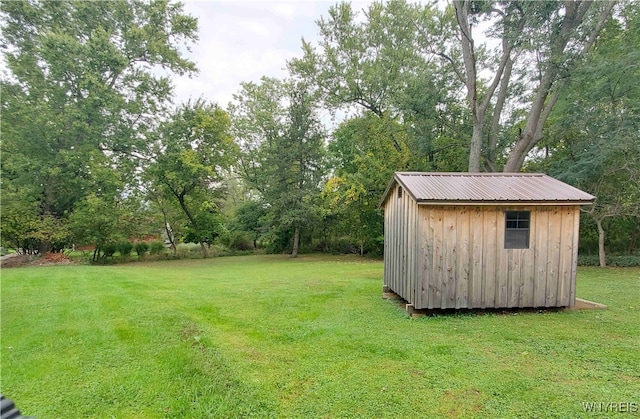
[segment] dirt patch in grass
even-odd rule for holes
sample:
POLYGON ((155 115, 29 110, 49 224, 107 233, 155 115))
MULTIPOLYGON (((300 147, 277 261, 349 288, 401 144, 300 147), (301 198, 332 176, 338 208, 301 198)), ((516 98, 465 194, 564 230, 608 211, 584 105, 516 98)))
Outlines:
POLYGON ((0 261, 0 268, 11 268, 31 266, 41 266, 64 265, 70 265, 74 263, 68 256, 62 253, 47 253, 43 256, 33 255, 11 254, 3 257, 0 261))

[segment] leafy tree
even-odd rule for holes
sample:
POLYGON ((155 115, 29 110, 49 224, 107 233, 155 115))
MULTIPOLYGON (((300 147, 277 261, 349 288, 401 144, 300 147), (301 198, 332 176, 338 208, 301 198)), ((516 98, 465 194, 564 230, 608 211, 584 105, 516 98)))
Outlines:
POLYGON ((314 222, 319 216, 319 195, 325 171, 324 133, 314 106, 316 99, 306 83, 292 80, 283 82, 275 79, 263 78, 260 84, 244 83, 242 91, 237 95, 230 108, 234 123, 234 132, 242 150, 240 162, 240 171, 248 186, 258 192, 267 209, 267 215, 261 219, 268 225, 274 243, 287 243, 291 237, 292 258, 297 256, 302 229, 313 229, 314 222))
POLYGON ((318 199, 325 169, 324 162, 324 132, 313 108, 313 98, 304 83, 291 83, 288 87, 287 96, 289 103, 283 136, 278 137, 273 141, 264 144, 264 151, 266 155, 268 187, 264 192, 264 199, 269 205, 272 221, 277 221, 277 228, 294 230, 291 257, 297 257, 299 246, 301 228, 310 228, 313 222, 318 216, 318 199))
POLYGON ((414 74, 417 68, 424 69, 427 64, 423 58, 415 52, 418 34, 413 23, 418 20, 429 20, 432 15, 432 9, 407 4, 405 1, 392 0, 385 4, 377 2, 372 3, 364 14, 364 19, 354 10, 350 3, 342 2, 330 7, 327 17, 321 17, 317 22, 320 32, 319 52, 311 44, 302 39, 303 58, 290 60, 289 67, 293 73, 313 82, 320 91, 325 102, 331 107, 339 107, 350 104, 358 105, 379 116, 391 110, 395 95, 403 90, 407 83, 407 75, 414 74))
POLYGON ((317 22, 321 38, 316 47, 303 39, 302 46, 303 56, 289 61, 289 68, 292 73, 312 83, 328 109, 356 110, 370 112, 381 118, 389 118, 401 121, 408 127, 407 134, 411 136, 404 145, 410 148, 417 169, 433 169, 435 156, 441 149, 435 145, 439 137, 444 136, 466 148, 467 141, 462 133, 458 89, 450 69, 439 65, 427 48, 429 41, 424 34, 439 31, 436 8, 432 5, 410 4, 403 0, 393 0, 385 3, 373 2, 363 13, 359 13, 346 1, 330 7, 328 17, 321 17, 317 22))
POLYGON ((600 265, 605 267, 605 228, 607 219, 628 220, 632 227, 640 218, 640 138, 640 87, 637 82, 640 78, 640 56, 638 50, 640 43, 640 8, 636 5, 626 8, 616 20, 609 21, 603 30, 601 38, 582 66, 575 72, 564 96, 559 100, 555 111, 551 118, 552 123, 546 133, 545 145, 550 155, 541 164, 543 168, 560 178, 591 193, 597 197, 595 204, 584 211, 592 219, 598 230, 600 265))
POLYGON ((383 219, 382 212, 378 206, 380 198, 395 171, 406 171, 410 163, 410 155, 406 146, 407 135, 402 125, 386 117, 379 118, 370 113, 361 117, 346 121, 337 129, 329 146, 329 151, 335 167, 335 174, 326 185, 324 194, 327 201, 329 213, 344 226, 340 229, 359 245, 361 255, 366 249, 375 252, 381 252, 381 242, 383 219), (400 151, 396 150, 396 143, 401 146, 400 151))
POLYGON ((220 191, 216 188, 224 178, 224 172, 229 170, 237 155, 237 147, 229 133, 230 121, 227 113, 217 106, 199 100, 194 103, 188 102, 177 109, 170 118, 159 127, 153 147, 153 162, 146 171, 150 191, 154 194, 168 200, 182 211, 187 220, 184 228, 186 241, 200 243, 203 255, 207 256, 207 245, 211 245, 220 231, 220 220, 216 202, 220 191))
POLYGON ((267 172, 269 168, 267 161, 266 144, 274 143, 283 136, 286 123, 285 87, 283 82, 274 78, 263 77, 259 84, 251 82, 241 83, 241 91, 233 96, 233 102, 229 104, 228 111, 231 117, 232 123, 231 131, 241 150, 237 169, 248 189, 263 194, 270 186, 267 172))
POLYGON ((267 209, 263 203, 255 200, 249 200, 236 207, 235 212, 235 218, 234 227, 238 230, 250 233, 253 244, 253 248, 257 249, 257 240, 264 232, 263 221, 267 214, 267 209))
POLYGON ((609 18, 615 2, 568 1, 564 2, 539 2, 517 1, 506 2, 454 0, 453 4, 457 26, 457 43, 442 43, 446 46, 439 54, 452 68, 466 88, 467 100, 473 123, 473 132, 470 146, 469 171, 480 172, 483 143, 488 136, 487 161, 490 169, 494 169, 499 127, 504 112, 521 108, 527 109, 524 126, 519 132, 504 166, 504 171, 512 172, 520 170, 528 153, 542 138, 542 129, 561 92, 561 84, 580 66, 580 60, 593 46, 601 30, 609 18), (478 45, 478 33, 472 30, 482 22, 489 27, 482 35, 499 42, 500 46, 495 52, 489 50, 482 44, 478 45), (483 74, 491 74, 486 80, 483 74))
POLYGON ((127 237, 128 233, 125 220, 133 218, 128 216, 123 202, 112 198, 101 197, 92 193, 77 203, 74 212, 70 214, 69 221, 70 228, 73 234, 74 242, 79 245, 94 245, 94 251, 92 261, 97 261, 101 253, 105 251, 105 246, 113 244, 127 237))
MULTIPOLYGON (((2 79, 2 194, 11 194, 31 209, 30 215, 39 218, 50 216, 63 223, 78 203, 93 194, 113 196, 121 191, 136 166, 136 157, 145 150, 144 134, 163 111, 172 91, 168 73, 184 74, 195 70, 195 65, 181 56, 181 47, 196 38, 197 24, 195 19, 183 14, 181 5, 163 1, 119 0, 108 2, 62 1, 13 1, 0 3, 3 54, 9 74, 2 79)), ((44 238, 38 246, 49 247, 54 240, 44 238)))

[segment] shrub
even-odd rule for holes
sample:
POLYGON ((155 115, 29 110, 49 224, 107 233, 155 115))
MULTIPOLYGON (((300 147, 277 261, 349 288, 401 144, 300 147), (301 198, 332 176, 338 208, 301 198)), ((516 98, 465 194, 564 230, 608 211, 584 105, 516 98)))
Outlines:
POLYGON ((246 251, 253 250, 253 243, 248 233, 241 231, 237 231, 232 234, 231 239, 229 246, 232 249, 242 251, 246 251))
POLYGON ((335 254, 344 254, 357 253, 359 252, 358 247, 349 240, 345 238, 341 238, 331 242, 330 247, 330 253, 335 254))
POLYGON ((131 242, 127 241, 122 241, 117 244, 117 249, 121 256, 126 256, 124 257, 130 256, 131 253, 133 249, 133 245, 131 242))
POLYGON ((112 257, 117 250, 118 250, 116 244, 114 243, 106 243, 102 248, 103 256, 109 258, 107 257, 112 257))
POLYGON ((138 242, 134 244, 134 249, 138 256, 139 257, 143 256, 149 249, 149 245, 145 242, 138 242))
POLYGON ((179 243, 176 250, 178 258, 185 259, 202 258, 202 253, 201 246, 196 243, 179 243))
POLYGON ((154 241, 149 244, 149 248, 150 254, 154 255, 163 253, 165 249, 165 244, 161 241, 154 241))
MULTIPOLYGON (((613 267, 640 267, 640 255, 606 255, 606 265, 613 267)), ((598 255, 578 255, 578 266, 600 266, 599 257, 598 255)))

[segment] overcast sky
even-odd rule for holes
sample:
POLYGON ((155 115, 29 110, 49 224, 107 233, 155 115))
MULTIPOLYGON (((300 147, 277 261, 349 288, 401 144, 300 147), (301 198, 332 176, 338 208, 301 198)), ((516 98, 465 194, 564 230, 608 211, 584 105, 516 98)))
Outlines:
MULTIPOLYGON (((286 76, 286 61, 292 57, 301 56, 301 38, 311 41, 318 39, 318 28, 315 22, 321 16, 328 16, 327 9, 338 1, 291 0, 287 1, 259 1, 183 0, 185 12, 197 18, 199 23, 199 41, 187 55, 199 68, 199 74, 191 78, 185 77, 173 77, 177 103, 202 96, 206 99, 217 103, 224 108, 240 88, 240 83, 244 81, 258 81, 263 75, 281 78, 286 76)), ((361 0, 351 2, 355 10, 362 10, 372 1, 361 0)))

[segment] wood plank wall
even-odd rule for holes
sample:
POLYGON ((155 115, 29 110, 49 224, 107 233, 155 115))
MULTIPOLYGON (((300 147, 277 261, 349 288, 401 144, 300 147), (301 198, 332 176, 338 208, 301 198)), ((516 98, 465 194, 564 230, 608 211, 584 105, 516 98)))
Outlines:
POLYGON ((398 199, 398 185, 396 185, 385 204, 384 221, 384 284, 407 301, 415 301, 416 285, 416 263, 418 256, 416 252, 416 240, 420 233, 416 223, 416 219, 419 209, 408 193, 403 190, 402 197, 398 199))
POLYGON ((579 217, 579 206, 418 206, 405 191, 399 200, 396 187, 385 206, 385 228, 384 281, 386 285, 417 308, 476 308, 573 306, 575 302, 575 286, 579 217), (505 211, 531 211, 529 249, 504 249, 505 211))

